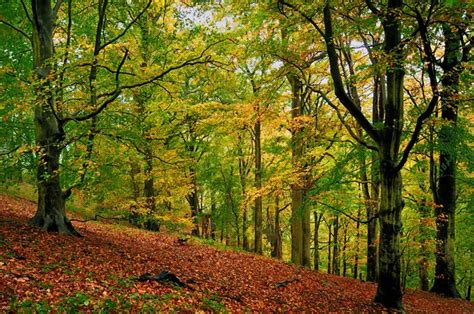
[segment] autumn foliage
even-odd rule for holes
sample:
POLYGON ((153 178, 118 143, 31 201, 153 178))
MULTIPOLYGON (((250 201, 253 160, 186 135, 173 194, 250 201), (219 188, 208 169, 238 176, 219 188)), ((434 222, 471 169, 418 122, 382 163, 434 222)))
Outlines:
MULTIPOLYGON (((381 312, 384 308, 372 302, 376 284, 321 273, 252 254, 220 250, 188 241, 184 244, 177 241, 177 236, 163 233, 154 233, 120 225, 101 222, 74 223, 84 237, 80 238, 42 232, 27 225, 27 219, 35 211, 35 204, 25 200, 2 195, 0 199, 0 312, 30 309, 37 311, 59 310, 68 312, 72 310, 97 311, 151 311, 250 311, 381 312), (155 274, 165 270, 175 273, 187 286, 183 288, 164 283, 135 281, 139 275, 147 272, 155 274)), ((444 298, 425 292, 406 290, 403 298, 407 312, 474 313, 474 304, 464 301, 444 298)))

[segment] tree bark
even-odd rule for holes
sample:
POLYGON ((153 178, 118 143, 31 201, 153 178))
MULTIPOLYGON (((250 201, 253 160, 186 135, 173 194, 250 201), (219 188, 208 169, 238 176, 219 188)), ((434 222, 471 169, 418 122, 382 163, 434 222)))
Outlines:
POLYGON ((319 269, 320 256, 319 251, 319 229, 321 220, 323 216, 322 212, 319 216, 315 210, 314 215, 314 240, 313 238, 314 246, 314 269, 318 271, 319 269))
POLYGON ((192 191, 186 196, 186 200, 187 200, 191 210, 191 218, 193 222, 193 228, 191 232, 192 236, 199 236, 199 222, 198 218, 199 212, 199 198, 198 194, 196 178, 196 174, 194 168, 190 168, 190 174, 191 180, 193 187, 192 191))
POLYGON ((263 217, 262 198, 261 194, 262 182, 261 183, 262 178, 261 139, 261 128, 260 105, 256 103, 256 119, 254 127, 254 132, 255 140, 254 138, 255 152, 255 177, 254 186, 257 191, 258 195, 255 200, 254 209, 254 252, 259 254, 263 254, 262 239, 262 229, 263 217))
POLYGON ((439 179, 437 193, 437 199, 438 203, 435 210, 437 232, 436 239, 436 249, 435 254, 436 258, 435 277, 434 283, 431 291, 451 297, 461 297, 456 289, 455 276, 455 261, 454 257, 455 247, 455 220, 456 198, 456 145, 458 140, 456 134, 459 85, 459 80, 461 68, 461 61, 459 58, 459 53, 461 45, 461 39, 459 33, 453 33, 449 25, 445 24, 443 27, 443 32, 445 39, 445 57, 442 66, 444 73, 442 80, 443 92, 441 95, 441 101, 442 105, 441 110, 444 123, 440 129, 439 136, 440 155, 439 160, 439 179))
POLYGON ((248 173, 247 168, 248 163, 244 160, 242 148, 243 143, 241 138, 239 135, 239 171, 240 181, 242 193, 242 203, 244 204, 242 210, 242 228, 243 248, 246 252, 250 250, 250 246, 247 233, 248 229, 248 210, 246 205, 245 200, 247 196, 247 189, 246 177, 248 173))
POLYGON ((359 259, 359 249, 360 231, 360 227, 361 209, 359 205, 357 216, 356 227, 356 251, 354 261, 353 274, 353 278, 356 279, 357 279, 358 275, 359 259))
POLYGON ((338 275, 340 275, 340 260, 339 239, 339 217, 337 214, 336 216, 333 227, 333 257, 332 261, 333 267, 332 265, 333 274, 338 275))
POLYGON ((311 238, 310 227, 310 212, 305 203, 305 199, 307 182, 307 176, 305 171, 303 163, 302 165, 304 128, 299 125, 298 118, 303 115, 302 101, 302 83, 299 77, 293 73, 289 73, 287 77, 292 89, 292 111, 291 115, 293 120, 291 145, 292 147, 292 164, 299 178, 298 181, 291 185, 291 207, 292 211, 291 222, 291 259, 292 263, 309 267, 311 262, 310 253, 310 242, 311 238))
POLYGON ((332 274, 331 267, 332 261, 331 257, 332 245, 331 241, 332 237, 331 228, 332 225, 328 222, 327 224, 328 230, 328 248, 327 267, 327 272, 328 274, 332 274))
POLYGON ((280 215, 280 211, 281 211, 279 203, 279 195, 275 196, 275 207, 274 226, 272 243, 272 247, 271 256, 280 259, 282 259, 282 240, 281 236, 280 215))
POLYGON ((65 195, 61 189, 59 169, 59 162, 62 149, 61 145, 65 135, 62 124, 58 119, 54 110, 55 103, 52 88, 53 75, 51 63, 54 52, 53 45, 53 31, 54 25, 52 8, 50 0, 34 0, 30 3, 32 7, 33 45, 34 73, 38 84, 36 90, 37 96, 34 108, 34 120, 36 139, 36 144, 40 147, 37 169, 38 202, 36 214, 30 221, 32 225, 37 226, 46 231, 52 231, 72 235, 79 235, 66 216, 65 209, 65 195))

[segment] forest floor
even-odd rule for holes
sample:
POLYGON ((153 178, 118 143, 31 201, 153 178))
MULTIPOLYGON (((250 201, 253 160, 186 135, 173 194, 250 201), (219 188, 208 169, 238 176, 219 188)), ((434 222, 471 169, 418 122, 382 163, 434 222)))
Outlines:
MULTIPOLYGON (((34 214, 35 204, 29 201, 0 194, 0 312, 30 310, 37 312, 47 312, 53 309, 61 312, 82 311, 106 312, 127 311, 175 311, 179 312, 212 311, 301 311, 324 312, 381 312, 384 308, 372 302, 377 285, 352 279, 317 272, 253 254, 224 251, 207 246, 190 243, 179 244, 176 237, 163 233, 155 233, 118 225, 98 222, 74 223, 84 237, 80 238, 42 232, 27 225, 27 219, 34 214), (135 279, 143 273, 157 274, 165 270, 172 272, 186 283, 185 287, 152 281, 140 282, 135 279)), ((446 313, 474 313, 474 304, 466 301, 445 298, 421 291, 406 290, 403 301, 407 312, 446 313)))

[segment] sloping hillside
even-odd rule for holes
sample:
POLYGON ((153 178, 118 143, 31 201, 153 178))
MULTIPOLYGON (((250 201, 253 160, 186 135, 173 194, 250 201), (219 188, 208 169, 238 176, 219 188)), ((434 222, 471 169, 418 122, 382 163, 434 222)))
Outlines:
MULTIPOLYGON (((67 311, 72 309, 85 310, 133 311, 139 309, 169 311, 203 310, 220 311, 224 310, 281 311, 313 311, 317 312, 380 311, 384 309, 371 302, 377 286, 356 280, 319 273, 255 255, 218 250, 206 246, 178 243, 176 237, 110 224, 96 222, 76 223, 78 229, 85 237, 77 238, 41 232, 27 225, 26 221, 34 211, 35 204, 0 194, 0 311, 30 308, 40 311, 54 308, 67 311), (152 281, 140 282, 135 278, 143 273, 157 274, 165 270, 175 273, 185 284, 185 288, 152 281)), ((404 304, 408 312, 474 312, 474 304, 465 301, 442 298, 432 294, 410 290, 405 293, 404 304)))

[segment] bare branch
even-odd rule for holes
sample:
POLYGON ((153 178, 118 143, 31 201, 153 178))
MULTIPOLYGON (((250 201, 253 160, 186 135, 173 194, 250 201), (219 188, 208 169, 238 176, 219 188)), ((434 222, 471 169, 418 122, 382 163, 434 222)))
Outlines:
POLYGON ((78 117, 74 114, 71 116, 62 120, 65 123, 70 121, 74 121, 78 122, 82 121, 87 120, 101 113, 108 105, 116 100, 121 94, 123 90, 136 88, 150 84, 155 82, 161 79, 169 73, 182 68, 193 65, 204 64, 211 62, 210 58, 206 57, 204 60, 202 59, 207 51, 212 47, 226 40, 226 39, 213 43, 208 46, 197 56, 187 60, 180 64, 175 66, 172 66, 155 76, 144 81, 128 85, 120 86, 119 81, 120 71, 126 60, 128 55, 128 51, 127 49, 116 71, 115 79, 116 83, 116 88, 111 92, 100 95, 97 97, 100 98, 107 97, 107 99, 94 111, 84 116, 78 117))
POLYGON ((123 30, 120 34, 108 41, 103 44, 99 47, 99 50, 101 50, 108 46, 109 45, 115 42, 126 34, 126 33, 138 20, 146 11, 150 6, 152 4, 152 0, 149 0, 147 4, 139 14, 134 18, 132 20, 123 30))
POLYGON ((334 85, 336 95, 344 106, 357 121, 360 125, 376 143, 380 143, 380 134, 368 120, 364 115, 360 109, 349 96, 345 91, 340 72, 338 62, 338 58, 333 39, 332 20, 329 5, 327 2, 324 8, 324 15, 325 33, 324 37, 326 44, 330 65, 330 70, 334 85))
POLYGON ((423 42, 424 60, 427 64, 427 70, 430 80, 430 85, 433 95, 433 96, 426 109, 418 118, 413 132, 411 138, 404 151, 401 159, 395 169, 396 172, 400 171, 408 159, 410 152, 418 140, 419 135, 426 119, 430 117, 438 103, 439 97, 438 85, 435 68, 436 60, 431 48, 431 44, 427 37, 427 24, 423 19, 420 12, 416 9, 416 16, 421 37, 423 42))
POLYGON ((278 5, 280 6, 282 14, 284 14, 283 10, 282 10, 285 5, 301 15, 304 18, 318 31, 320 35, 324 37, 325 35, 323 31, 322 30, 312 18, 303 12, 298 8, 294 5, 290 3, 283 1, 278 1, 278 5))
POLYGON ((328 105, 332 107, 336 112, 337 115, 339 119, 351 136, 352 137, 360 144, 365 147, 369 149, 377 151, 379 149, 376 147, 368 144, 355 134, 355 133, 345 120, 338 107, 329 99, 325 93, 319 90, 316 90, 311 87, 310 87, 313 91, 321 95, 328 105))
POLYGON ((25 31, 22 30, 10 23, 2 19, 0 19, 0 23, 2 23, 7 26, 19 33, 25 37, 31 42, 32 41, 32 37, 28 35, 25 31))
POLYGON ((21 4, 27 18, 30 22, 32 25, 33 23, 33 21, 28 11, 26 4, 25 5, 24 0, 21 0, 21 4))
POLYGON ((60 8, 60 7, 64 1, 65 0, 57 0, 57 1, 53 9, 53 21, 55 21, 57 17, 58 12, 60 8))

